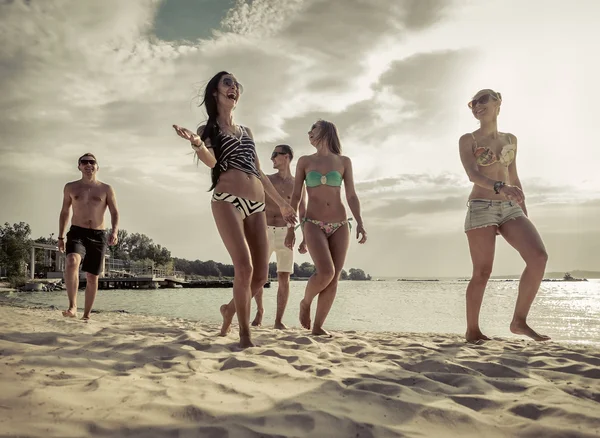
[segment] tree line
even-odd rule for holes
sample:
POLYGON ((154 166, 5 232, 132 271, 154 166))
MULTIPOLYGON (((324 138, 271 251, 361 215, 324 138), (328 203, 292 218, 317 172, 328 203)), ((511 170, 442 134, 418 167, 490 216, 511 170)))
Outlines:
MULTIPOLYGON (((167 248, 153 242, 152 238, 140 233, 130 233, 125 230, 118 230, 118 244, 109 248, 110 258, 121 260, 127 265, 152 264, 156 268, 180 271, 191 277, 234 277, 233 265, 220 263, 212 260, 205 261, 184 259, 171 256, 171 252, 167 248)), ((4 275, 13 279, 25 277, 25 267, 29 262, 31 246, 34 242, 57 246, 58 241, 53 234, 48 237, 41 237, 31 240, 31 227, 27 223, 22 222, 11 225, 7 223, 0 227, 0 266, 5 271, 4 275)), ((315 266, 307 261, 299 265, 294 263, 293 278, 309 278, 315 271, 315 266)), ((52 254, 52 260, 44 260, 44 255, 42 251, 36 251, 36 274, 40 274, 51 269, 50 263, 55 261, 56 254, 52 254)), ((341 280, 370 280, 371 276, 366 274, 362 269, 351 268, 347 273, 344 269, 341 274, 341 280)), ((276 263, 272 262, 269 266, 269 276, 273 278, 277 276, 276 263)))
MULTIPOLYGON (((216 262, 212 260, 204 261, 197 260, 193 261, 177 258, 173 258, 173 266, 175 270, 184 272, 186 275, 202 277, 234 277, 234 272, 233 265, 216 262)), ((315 271, 314 265, 308 262, 301 263, 303 264, 294 263, 294 270, 292 274, 292 278, 309 278, 315 271)), ((348 273, 342 269, 341 276, 341 280, 371 280, 371 276, 365 273, 362 269, 350 268, 348 273)), ((275 262, 269 263, 269 277, 273 278, 277 278, 277 266, 275 262)))

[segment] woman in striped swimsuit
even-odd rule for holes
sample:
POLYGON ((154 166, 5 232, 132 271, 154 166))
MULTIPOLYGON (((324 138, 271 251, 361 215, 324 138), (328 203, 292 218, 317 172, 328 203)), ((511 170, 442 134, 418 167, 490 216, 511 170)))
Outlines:
POLYGON ((220 235, 231 257, 234 268, 233 300, 220 308, 223 319, 221 335, 226 336, 237 308, 239 326, 240 344, 242 348, 253 346, 250 333, 250 323, 251 297, 263 287, 267 280, 269 257, 265 211, 265 192, 279 205, 283 217, 291 225, 296 224, 295 210, 282 198, 262 171, 256 152, 252 133, 249 128, 234 124, 233 113, 243 88, 232 74, 222 71, 213 77, 206 86, 203 103, 208 115, 207 123, 199 128, 196 134, 187 129, 174 125, 174 129, 180 137, 189 140, 199 160, 212 169, 212 212, 220 235))

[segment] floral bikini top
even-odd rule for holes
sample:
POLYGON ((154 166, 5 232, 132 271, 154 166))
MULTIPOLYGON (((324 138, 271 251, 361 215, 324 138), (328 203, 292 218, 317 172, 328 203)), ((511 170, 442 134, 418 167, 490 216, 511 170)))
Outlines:
POLYGON ((512 144, 510 136, 508 136, 509 144, 502 147, 499 158, 489 147, 478 147, 473 133, 471 133, 474 141, 473 146, 473 152, 475 156, 477 164, 480 166, 489 166, 498 162, 499 163, 507 167, 514 161, 516 150, 516 145, 512 144))

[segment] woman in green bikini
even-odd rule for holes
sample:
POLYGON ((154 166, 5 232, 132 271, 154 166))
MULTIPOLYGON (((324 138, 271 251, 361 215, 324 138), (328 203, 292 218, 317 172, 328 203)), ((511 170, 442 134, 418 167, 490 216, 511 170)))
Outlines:
MULTIPOLYGON (((360 213, 360 203, 354 187, 352 164, 350 158, 341 155, 341 145, 335 124, 320 119, 311 128, 308 134, 310 143, 316 148, 316 153, 302 157, 298 160, 291 206, 297 210, 303 188, 306 182, 308 201, 305 216, 302 220, 305 241, 315 266, 315 272, 310 278, 306 286, 305 295, 300 304, 300 323, 307 329, 311 329, 311 316, 310 308, 314 298, 319 295, 312 332, 315 336, 328 334, 322 327, 335 298, 339 277, 345 261, 350 239, 350 224, 341 197, 341 186, 344 181, 346 199, 356 222, 356 236, 361 244, 366 242, 367 238, 360 213)), ((294 234, 289 232, 285 244, 291 248, 294 242, 294 234)))
POLYGON ((547 259, 547 254, 542 240, 535 227, 528 217, 524 196, 516 167, 517 139, 513 134, 499 132, 497 120, 502 101, 501 94, 488 88, 478 92, 468 104, 474 117, 480 122, 480 128, 474 132, 465 134, 459 140, 460 155, 462 163, 473 187, 469 197, 465 228, 473 264, 473 274, 466 291, 467 341, 477 343, 490 339, 479 328, 479 315, 485 289, 492 271, 497 233, 502 235, 507 242, 519 252, 526 265, 520 280, 518 296, 510 329, 513 333, 525 335, 537 341, 544 341, 550 338, 536 332, 527 323, 527 317, 543 277, 547 259))

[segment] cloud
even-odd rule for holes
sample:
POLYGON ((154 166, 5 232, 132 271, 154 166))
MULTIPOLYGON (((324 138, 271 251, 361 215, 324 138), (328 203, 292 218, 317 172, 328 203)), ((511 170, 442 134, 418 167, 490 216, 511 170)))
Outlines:
POLYGON ((171 173, 171 167, 181 163, 181 155, 169 153, 182 143, 173 136, 170 125, 175 122, 196 125, 202 118, 202 110, 195 108, 195 98, 204 81, 221 68, 235 72, 246 84, 248 90, 237 111, 246 124, 252 127, 259 143, 281 141, 292 136, 286 129, 286 121, 325 109, 337 108, 340 112, 349 105, 364 100, 372 87, 364 57, 353 56, 358 51, 379 52, 385 44, 405 38, 408 29, 418 29, 421 23, 433 23, 440 18, 443 2, 431 2, 426 9, 411 1, 391 5, 384 1, 369 2, 353 0, 352 4, 320 1, 239 1, 222 22, 223 28, 214 39, 188 43, 163 43, 149 34, 160 3, 150 0, 132 3, 111 1, 88 8, 78 1, 58 0, 39 3, 15 2, 3 4, 0 31, 7 42, 0 50, 0 89, 4 95, 0 107, 10 113, 10 117, 0 122, 5 139, 0 145, 0 151, 12 151, 14 160, 26 167, 28 153, 51 148, 56 161, 69 162, 83 150, 93 150, 101 156, 120 157, 116 166, 136 161, 154 173, 158 186, 160 178, 178 179, 181 175, 171 173), (353 31, 358 21, 362 24, 362 32, 353 31), (70 20, 63 21, 66 9, 70 20), (338 17, 333 26, 331 17, 338 17))
POLYGON ((477 53, 471 48, 461 50, 447 50, 413 55, 405 59, 394 62, 386 73, 380 78, 379 85, 380 89, 397 95, 410 104, 409 109, 416 114, 399 125, 400 129, 419 129, 422 135, 427 135, 432 132, 444 132, 448 126, 456 123, 456 103, 465 101, 464 96, 460 96, 453 85, 460 81, 468 67, 477 57, 477 53))
POLYGON ((233 33, 258 38, 272 37, 279 33, 283 28, 287 27, 289 23, 294 17, 302 12, 310 2, 299 0, 280 0, 276 2, 271 0, 257 0, 250 2, 238 0, 235 6, 229 10, 221 23, 223 28, 233 33))
MULTIPOLYGON (((79 177, 74 161, 85 151, 95 152, 102 166, 100 177, 115 186, 121 207, 124 229, 146 233, 180 257, 229 260, 215 229, 209 206, 209 171, 191 160, 189 145, 176 137, 170 126, 175 123, 194 128, 204 119, 203 109, 197 107, 199 91, 217 70, 233 71, 247 88, 236 111, 236 120, 252 128, 264 169, 269 170, 268 156, 274 143, 290 142, 298 156, 314 151, 305 138, 310 125, 319 118, 331 119, 339 128, 345 153, 353 159, 357 187, 368 226, 373 227, 369 249, 350 249, 349 264, 369 266, 376 251, 385 251, 390 233, 422 255, 418 240, 428 233, 438 236, 425 241, 435 246, 462 241, 463 208, 470 189, 458 156, 457 141, 465 129, 477 128, 464 103, 472 85, 493 80, 510 96, 511 77, 517 85, 503 109, 503 120, 523 120, 515 124, 520 143, 520 174, 531 210, 542 229, 563 223, 575 227, 576 221, 563 220, 567 214, 589 217, 597 211, 587 204, 598 198, 595 173, 581 171, 591 162, 582 145, 593 144, 578 130, 569 129, 580 152, 568 159, 552 151, 555 144, 527 129, 538 118, 516 111, 541 97, 528 98, 524 69, 515 67, 507 55, 488 65, 481 62, 486 46, 472 35, 472 22, 481 33, 487 28, 486 6, 431 0, 270 0, 238 1, 227 13, 221 0, 205 0, 212 17, 225 16, 220 27, 193 30, 196 11, 178 2, 156 0, 85 2, 74 0, 16 1, 0 3, 0 98, 0 169, 2 221, 28 220, 41 235, 54 231, 64 183, 79 177), (190 14, 177 33, 177 15, 190 14)), ((505 33, 494 39, 494 49, 504 44, 503 54, 517 52, 520 60, 530 55, 505 33)), ((552 110, 568 121, 570 112, 546 106, 544 117, 552 110)), ((538 23, 518 16, 521 32, 538 23)), ((567 146, 571 136, 552 132, 552 138, 558 135, 567 146)), ((507 7, 500 1, 493 6, 499 15, 507 7)), ((547 131, 548 122, 541 118, 537 126, 547 131)))
POLYGON ((379 201, 380 206, 367 210, 370 220, 380 223, 379 219, 388 220, 395 220, 410 215, 425 215, 435 213, 441 213, 451 211, 464 210, 466 202, 464 197, 449 197, 445 198, 432 200, 415 200, 395 198, 379 201))

